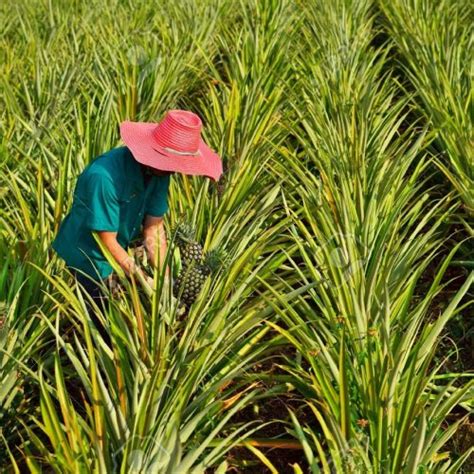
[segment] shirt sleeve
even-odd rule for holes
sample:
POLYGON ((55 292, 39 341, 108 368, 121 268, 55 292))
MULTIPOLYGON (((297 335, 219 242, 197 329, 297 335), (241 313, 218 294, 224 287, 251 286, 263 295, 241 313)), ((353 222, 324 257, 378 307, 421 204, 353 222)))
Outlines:
POLYGON ((117 192, 112 179, 106 176, 99 174, 91 174, 86 181, 86 205, 87 209, 86 216, 86 225, 88 229, 98 231, 113 231, 118 232, 120 219, 120 209, 117 192))
POLYGON ((170 175, 165 176, 157 176, 157 180, 154 187, 153 191, 150 195, 147 201, 145 209, 145 213, 152 216, 156 217, 160 217, 164 215, 168 210, 168 192, 170 180, 170 175))

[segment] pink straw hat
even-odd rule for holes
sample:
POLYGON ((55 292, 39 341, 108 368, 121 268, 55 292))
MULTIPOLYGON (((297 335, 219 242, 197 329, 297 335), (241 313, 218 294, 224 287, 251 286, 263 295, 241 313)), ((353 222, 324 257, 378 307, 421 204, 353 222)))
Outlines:
POLYGON ((184 110, 169 110, 163 120, 157 124, 155 123, 125 121, 120 124, 120 136, 136 160, 143 164, 159 170, 180 172, 189 175, 204 175, 217 182, 222 173, 222 163, 220 157, 201 138, 202 121, 198 115, 192 112, 184 110))

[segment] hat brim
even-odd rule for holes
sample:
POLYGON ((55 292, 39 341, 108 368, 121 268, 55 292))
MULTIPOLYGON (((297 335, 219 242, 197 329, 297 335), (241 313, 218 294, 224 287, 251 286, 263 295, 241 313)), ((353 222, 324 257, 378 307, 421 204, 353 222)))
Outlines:
POLYGON ((153 123, 124 121, 120 125, 120 135, 123 141, 137 161, 145 165, 159 170, 179 172, 188 175, 197 175, 206 176, 218 182, 223 170, 222 162, 218 154, 213 151, 201 137, 197 155, 178 155, 170 153, 163 153, 157 150, 154 138, 152 132, 158 124, 153 123))

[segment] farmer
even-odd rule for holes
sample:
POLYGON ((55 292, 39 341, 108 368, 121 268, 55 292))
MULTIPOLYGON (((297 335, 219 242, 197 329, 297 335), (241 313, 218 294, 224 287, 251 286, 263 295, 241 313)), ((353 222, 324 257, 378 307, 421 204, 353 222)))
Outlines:
MULTIPOLYGON (((189 175, 203 175, 217 181, 222 173, 222 164, 219 156, 208 147, 201 137, 202 122, 199 116, 189 111, 181 110, 169 110, 160 123, 131 122, 127 121, 120 124, 120 135, 126 146, 115 148, 97 157, 83 170, 77 181, 71 210, 62 222, 52 246, 91 298, 104 310, 107 297, 101 286, 110 280, 113 271, 93 236, 92 231, 96 231, 101 241, 128 277, 139 272, 147 278, 126 251, 129 244, 138 237, 142 226, 146 252, 152 264, 158 263, 159 269, 163 267, 167 246, 163 218, 168 209, 167 197, 171 174, 177 172, 189 175)), ((88 311, 100 330, 96 317, 87 301, 88 311)), ((165 274, 169 275, 168 267, 165 274)))

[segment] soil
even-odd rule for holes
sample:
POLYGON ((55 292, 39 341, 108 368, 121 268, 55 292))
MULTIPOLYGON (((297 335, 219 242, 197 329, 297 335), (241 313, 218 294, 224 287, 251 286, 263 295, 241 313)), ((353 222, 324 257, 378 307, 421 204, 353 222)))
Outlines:
MULTIPOLYGON (((302 397, 295 391, 290 391, 284 394, 260 399, 236 413, 230 420, 231 426, 238 426, 259 418, 264 423, 271 421, 276 422, 263 426, 251 435, 251 439, 270 441, 290 441, 294 444, 299 444, 297 439, 292 436, 287 430, 293 427, 288 409, 293 411, 302 426, 309 425, 316 429, 314 416, 302 397)), ((294 445, 285 447, 257 447, 269 460, 280 474, 294 473, 293 465, 297 463, 303 472, 309 472, 309 467, 302 448, 294 445)), ((228 472, 247 474, 256 473, 272 473, 247 447, 238 446, 230 450, 226 458, 229 464, 228 472)), ((291 346, 284 346, 271 358, 257 363, 248 371, 249 373, 282 374, 288 374, 276 364, 282 363, 281 356, 294 358, 296 350, 291 346)), ((273 387, 277 382, 266 381, 260 381, 260 386, 267 390, 273 387)), ((209 474, 214 471, 208 470, 209 474)))
MULTIPOLYGON (((285 440, 298 441, 288 433, 286 427, 292 427, 290 416, 288 412, 288 408, 292 409, 301 424, 314 424, 314 417, 307 406, 301 398, 292 394, 258 401, 259 412, 256 416, 253 405, 248 406, 232 417, 231 422, 239 425, 254 420, 258 416, 262 423, 280 418, 280 421, 266 425, 253 434, 251 438, 280 441, 285 440)), ((270 447, 256 447, 263 453, 280 473, 293 473, 293 464, 297 463, 303 472, 309 472, 309 467, 303 451, 300 447, 270 447)), ((245 474, 258 473, 272 473, 248 448, 238 446, 230 450, 227 459, 230 467, 228 471, 245 474)))

